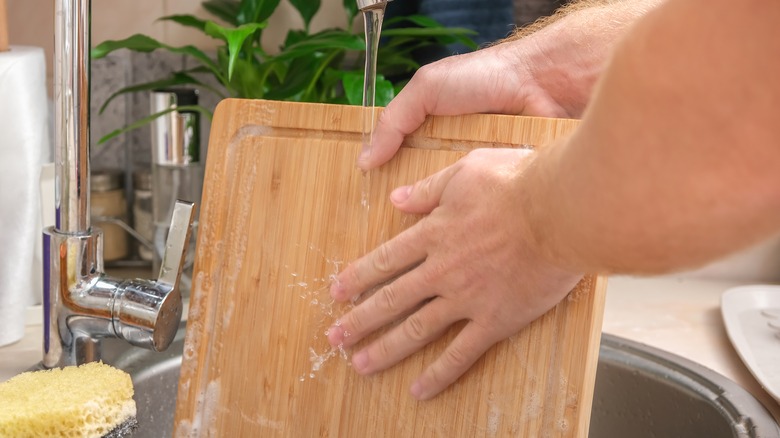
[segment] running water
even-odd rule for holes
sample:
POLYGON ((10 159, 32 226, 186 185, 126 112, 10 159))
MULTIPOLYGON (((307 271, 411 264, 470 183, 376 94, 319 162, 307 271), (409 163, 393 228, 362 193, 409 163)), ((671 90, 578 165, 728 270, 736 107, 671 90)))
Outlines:
MULTIPOLYGON (((379 41, 385 10, 386 2, 381 1, 363 10, 364 26, 366 45, 365 67, 364 72, 363 103, 362 152, 370 155, 375 116, 375 101, 376 71, 379 41)), ((368 247, 369 199, 370 187, 370 172, 364 171, 362 177, 361 204, 363 211, 363 216, 361 222, 361 239, 363 243, 363 253, 367 253, 368 247)))

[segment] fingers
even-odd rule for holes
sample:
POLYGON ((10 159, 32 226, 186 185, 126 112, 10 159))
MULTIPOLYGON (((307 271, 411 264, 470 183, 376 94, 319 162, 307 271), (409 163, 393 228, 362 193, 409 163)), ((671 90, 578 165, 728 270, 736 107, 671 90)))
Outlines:
POLYGON ((436 298, 425 305, 387 333, 365 348, 355 353, 352 359, 352 364, 356 371, 364 375, 369 374, 386 369, 396 364, 441 336, 446 330, 460 318, 451 310, 451 303, 444 299, 436 298))
POLYGON ((438 206, 443 192, 449 182, 462 166, 460 161, 424 179, 419 181, 412 186, 405 186, 397 188, 390 194, 390 198, 396 208, 407 213, 430 213, 434 208, 438 206))
POLYGON ((423 372, 412 385, 410 389, 412 396, 419 400, 427 400, 434 397, 456 380, 470 368, 497 340, 477 324, 470 321, 447 347, 440 357, 423 372))
POLYGON ((342 302, 358 296, 364 292, 395 277, 426 258, 426 245, 420 243, 425 240, 418 223, 404 231, 389 241, 381 245, 363 257, 350 264, 338 274, 330 289, 331 296, 334 300, 342 302))
POLYGON ((374 331, 401 318, 415 310, 425 300, 433 296, 427 291, 431 289, 425 284, 423 270, 418 268, 407 273, 390 283, 382 287, 362 303, 343 316, 337 321, 337 325, 328 329, 328 339, 332 346, 341 345, 348 348, 352 346, 374 331))

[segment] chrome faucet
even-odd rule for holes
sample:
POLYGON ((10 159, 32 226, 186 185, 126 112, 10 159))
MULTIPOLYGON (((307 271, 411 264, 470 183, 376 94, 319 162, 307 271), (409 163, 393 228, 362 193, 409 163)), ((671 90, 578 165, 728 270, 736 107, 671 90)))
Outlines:
POLYGON ((373 9, 380 8, 384 10, 387 3, 391 0, 356 0, 359 11, 364 11, 369 9, 373 9))
POLYGON ((176 203, 158 280, 127 280, 110 278, 103 271, 103 233, 90 225, 89 105, 90 101, 90 0, 56 0, 55 19, 55 185, 56 225, 44 230, 44 342, 43 367, 52 368, 100 360, 100 343, 102 338, 115 337, 123 339, 134 345, 158 351, 166 349, 173 339, 181 321, 182 305, 179 283, 194 216, 194 204, 180 201, 176 203))

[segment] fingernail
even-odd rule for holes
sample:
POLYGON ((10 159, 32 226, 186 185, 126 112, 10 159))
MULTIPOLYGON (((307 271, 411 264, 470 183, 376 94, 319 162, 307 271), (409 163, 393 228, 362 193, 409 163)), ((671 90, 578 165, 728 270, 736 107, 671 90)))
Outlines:
POLYGON ((391 201, 397 203, 402 203, 406 201, 409 197, 411 193, 412 186, 402 186, 395 189, 391 192, 390 197, 391 201))
POLYGON ((367 352, 363 351, 359 351, 353 355, 352 362, 353 367, 360 373, 367 369, 369 360, 367 352))
POLYGON ((342 298, 345 292, 345 289, 340 282, 336 279, 334 279, 330 287, 330 294, 333 299, 338 300, 342 298))
POLYGON ((424 389, 422 385, 419 381, 415 381, 412 385, 410 389, 410 392, 413 397, 418 400, 423 400, 424 398, 424 389))
POLYGON ((357 162, 359 167, 364 168, 366 164, 368 164, 369 159, 371 154, 371 145, 367 143, 363 143, 361 150, 358 157, 357 162))
POLYGON ((329 343, 333 346, 337 346, 343 342, 344 329, 336 325, 330 327, 327 331, 327 338, 329 343))

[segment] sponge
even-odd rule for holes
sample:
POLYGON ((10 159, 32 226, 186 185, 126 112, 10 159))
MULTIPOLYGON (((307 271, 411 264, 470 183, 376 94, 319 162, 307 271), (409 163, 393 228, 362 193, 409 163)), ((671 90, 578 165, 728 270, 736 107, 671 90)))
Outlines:
POLYGON ((64 437, 73 438, 130 436, 137 423, 135 419, 136 409, 131 378, 123 371, 99 362, 94 362, 78 366, 22 373, 0 384, 0 437, 64 437))

